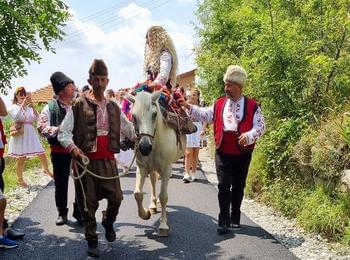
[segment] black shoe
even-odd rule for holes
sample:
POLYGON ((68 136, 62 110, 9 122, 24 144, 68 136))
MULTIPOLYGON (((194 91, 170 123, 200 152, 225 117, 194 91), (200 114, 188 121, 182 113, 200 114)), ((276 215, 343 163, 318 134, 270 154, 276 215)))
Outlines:
POLYGON ((100 256, 100 253, 98 247, 88 247, 87 252, 88 256, 91 257, 96 257, 96 258, 100 256))
POLYGON ((98 247, 98 241, 96 240, 90 240, 86 241, 88 242, 88 247, 87 252, 88 256, 93 257, 99 257, 100 255, 100 253, 98 247))
POLYGON ((25 236, 25 233, 18 231, 12 228, 9 228, 7 231, 7 237, 12 240, 16 240, 21 239, 25 236))
POLYGON ((108 222, 104 220, 102 221, 102 225, 105 229, 105 237, 108 242, 114 242, 116 239, 116 234, 113 227, 113 223, 108 222))
POLYGON ((228 233, 229 230, 227 225, 219 225, 219 227, 217 229, 217 233, 218 235, 222 235, 228 233))
POLYGON ((56 225, 63 225, 67 223, 67 215, 63 215, 65 216, 58 216, 57 220, 56 221, 56 225))

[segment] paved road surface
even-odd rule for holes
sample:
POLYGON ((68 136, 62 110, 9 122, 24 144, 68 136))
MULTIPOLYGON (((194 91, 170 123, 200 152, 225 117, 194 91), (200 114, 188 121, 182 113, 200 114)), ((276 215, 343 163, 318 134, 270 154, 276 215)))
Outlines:
MULTIPOLYGON (((246 217, 242 215, 242 229, 222 236, 216 234, 218 208, 217 201, 217 190, 204 177, 196 183, 184 184, 181 179, 182 163, 174 164, 173 173, 169 187, 168 222, 171 229, 170 237, 162 238, 157 237, 156 230, 158 223, 159 214, 152 216, 150 220, 142 220, 137 217, 136 203, 133 196, 135 177, 135 172, 121 179, 124 197, 115 226, 117 233, 117 241, 111 244, 107 243, 104 237, 103 228, 100 223, 101 217, 101 210, 105 208, 106 202, 102 201, 97 215, 99 236, 102 253, 100 259, 260 259, 296 259, 296 257, 280 244, 269 234, 246 217)), ((69 215, 70 221, 67 226, 55 226, 56 212, 54 198, 54 187, 51 182, 29 206, 15 223, 15 227, 25 231, 26 237, 20 244, 19 248, 11 250, 0 250, 0 259, 51 259, 86 259, 86 241, 84 240, 83 229, 73 221, 70 210, 69 215)), ((149 186, 146 181, 145 190, 146 194, 145 207, 149 202, 149 186)), ((74 193, 70 185, 70 194, 74 193)), ((70 195, 70 207, 73 199, 70 195)))

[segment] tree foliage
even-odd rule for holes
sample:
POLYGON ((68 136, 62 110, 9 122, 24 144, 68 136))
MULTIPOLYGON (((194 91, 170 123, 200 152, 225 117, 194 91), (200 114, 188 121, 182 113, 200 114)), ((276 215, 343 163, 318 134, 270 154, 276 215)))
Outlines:
MULTIPOLYGON (((273 141, 276 145, 266 146, 267 161, 280 161, 281 149, 287 157, 291 155, 294 142, 298 141, 304 127, 318 122, 329 113, 329 108, 341 110, 343 102, 350 96, 350 75, 349 71, 350 63, 350 0, 303 0, 299 1, 287 0, 204 0, 199 3, 197 13, 199 23, 196 28, 200 40, 196 48, 199 75, 202 80, 201 88, 208 103, 223 93, 222 75, 229 64, 241 64, 249 73, 249 83, 246 92, 257 99, 261 104, 268 123, 268 130, 267 139, 273 141), (292 126, 290 134, 280 133, 284 128, 279 126, 286 124, 292 126), (270 151, 269 147, 273 148, 277 152, 270 151)), ((286 166, 281 164, 281 168, 272 171, 283 171, 286 166)))
POLYGON ((270 116, 278 119, 288 117, 298 117, 307 113, 311 118, 318 117, 324 113, 327 106, 331 106, 332 102, 341 103, 350 93, 350 79, 349 75, 350 55, 350 24, 349 13, 350 5, 349 0, 303 0, 299 1, 287 0, 203 0, 198 7, 197 14, 199 21, 197 28, 200 41, 196 49, 200 77, 203 81, 202 88, 206 94, 207 99, 212 99, 222 92, 222 76, 227 66, 235 63, 243 65, 249 73, 250 87, 249 91, 264 104, 264 108, 270 116))
POLYGON ((60 40, 64 34, 60 27, 64 26, 69 16, 66 5, 61 0, 0 0, 0 88, 2 93, 11 87, 10 82, 12 77, 24 76, 26 73, 25 65, 33 61, 40 61, 39 51, 43 49, 54 52, 54 48, 50 44, 56 40, 60 40))

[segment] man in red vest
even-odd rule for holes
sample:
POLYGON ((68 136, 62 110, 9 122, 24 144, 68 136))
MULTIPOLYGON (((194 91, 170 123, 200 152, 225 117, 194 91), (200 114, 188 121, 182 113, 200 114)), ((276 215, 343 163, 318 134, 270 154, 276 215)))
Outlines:
POLYGON ((247 76, 246 72, 242 67, 235 65, 230 65, 227 70, 224 76, 224 90, 226 95, 217 99, 211 107, 200 107, 188 104, 186 101, 182 100, 178 102, 182 106, 186 107, 191 118, 195 121, 200 121, 213 123, 214 129, 214 136, 216 147, 215 162, 218 181, 218 199, 220 208, 217 233, 221 235, 227 233, 230 226, 235 229, 240 229, 240 209, 244 194, 244 190, 250 162, 255 143, 265 130, 264 118, 260 108, 256 101, 243 95, 243 88, 246 84, 247 76))

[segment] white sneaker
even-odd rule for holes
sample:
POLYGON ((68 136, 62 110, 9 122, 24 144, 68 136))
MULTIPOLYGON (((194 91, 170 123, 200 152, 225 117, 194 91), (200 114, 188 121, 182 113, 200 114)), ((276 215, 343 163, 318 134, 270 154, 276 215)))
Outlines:
POLYGON ((198 180, 199 179, 199 175, 198 171, 194 172, 192 174, 192 181, 198 180))
POLYGON ((187 173, 186 172, 183 178, 183 182, 185 183, 189 183, 191 180, 192 182, 192 180, 191 176, 187 173))

